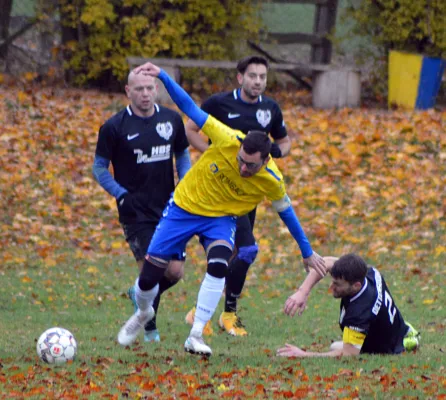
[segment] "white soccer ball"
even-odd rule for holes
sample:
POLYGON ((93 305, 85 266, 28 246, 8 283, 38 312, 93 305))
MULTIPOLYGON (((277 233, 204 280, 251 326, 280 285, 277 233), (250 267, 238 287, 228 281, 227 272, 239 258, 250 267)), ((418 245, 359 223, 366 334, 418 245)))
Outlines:
POLYGON ((75 339, 71 332, 63 328, 57 327, 46 330, 39 338, 36 347, 39 358, 43 361, 49 364, 62 364, 75 359, 77 351, 77 344, 75 339))

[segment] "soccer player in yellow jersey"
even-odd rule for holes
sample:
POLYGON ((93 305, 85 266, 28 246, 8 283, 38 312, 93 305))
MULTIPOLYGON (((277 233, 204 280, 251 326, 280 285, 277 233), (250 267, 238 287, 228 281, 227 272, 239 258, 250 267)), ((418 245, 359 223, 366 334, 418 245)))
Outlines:
POLYGON ((189 116, 206 135, 212 140, 212 144, 180 182, 164 211, 148 249, 144 263, 135 288, 138 311, 124 324, 118 335, 118 342, 124 346, 130 345, 154 313, 152 304, 158 292, 158 285, 171 258, 184 254, 187 243, 194 235, 198 235, 207 255, 208 267, 198 295, 194 324, 184 346, 186 351, 195 354, 212 355, 212 349, 204 343, 202 336, 203 329, 214 313, 224 289, 226 270, 233 250, 236 218, 252 210, 266 197, 270 200, 299 246, 306 266, 312 268, 322 276, 326 273, 325 261, 312 248, 296 216, 286 193, 282 175, 270 156, 271 142, 265 132, 251 131, 246 135, 223 124, 199 108, 185 91, 158 67, 149 62, 138 68, 134 72, 159 77, 174 101, 185 114, 189 116))

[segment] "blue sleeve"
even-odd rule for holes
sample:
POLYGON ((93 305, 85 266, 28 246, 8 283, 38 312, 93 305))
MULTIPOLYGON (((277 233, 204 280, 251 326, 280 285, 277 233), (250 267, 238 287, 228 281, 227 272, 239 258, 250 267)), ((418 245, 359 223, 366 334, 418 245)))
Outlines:
POLYGON ((297 242, 299 246, 303 258, 309 258, 313 253, 311 246, 299 221, 294 211, 293 207, 290 206, 285 210, 278 213, 280 217, 285 224, 293 237, 297 242))
POLYGON ((191 162, 189 150, 186 148, 184 151, 175 153, 176 163, 176 168, 179 179, 181 180, 185 175, 191 167, 191 162))
POLYGON ((115 181, 110 172, 108 168, 109 168, 110 160, 107 159, 96 154, 95 157, 93 167, 93 175, 97 182, 110 194, 114 197, 118 199, 121 195, 127 192, 127 190, 121 186, 115 181))
POLYGON ((172 99, 175 103, 188 117, 194 121, 197 126, 201 129, 205 123, 209 115, 198 107, 193 100, 182 87, 175 82, 163 69, 161 71, 158 77, 163 83, 165 87, 172 99))

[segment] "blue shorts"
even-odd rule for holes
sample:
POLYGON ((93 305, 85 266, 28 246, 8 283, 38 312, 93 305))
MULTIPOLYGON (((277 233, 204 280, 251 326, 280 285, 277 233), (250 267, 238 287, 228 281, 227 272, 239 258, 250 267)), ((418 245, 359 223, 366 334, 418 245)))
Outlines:
POLYGON ((165 209, 148 248, 147 253, 151 256, 160 258, 165 260, 178 259, 184 259, 186 246, 188 242, 194 235, 198 235, 201 243, 205 249, 213 242, 217 240, 221 240, 225 241, 233 246, 234 242, 236 227, 236 217, 231 216, 213 217, 207 217, 189 213, 176 205, 171 198, 165 209))

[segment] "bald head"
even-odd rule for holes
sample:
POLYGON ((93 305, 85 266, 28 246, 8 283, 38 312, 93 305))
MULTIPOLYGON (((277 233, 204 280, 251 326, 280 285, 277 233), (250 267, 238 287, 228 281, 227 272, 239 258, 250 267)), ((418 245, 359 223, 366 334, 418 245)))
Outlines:
POLYGON ((135 73, 135 69, 134 69, 129 72, 127 80, 127 85, 134 85, 138 83, 139 82, 155 82, 156 84, 155 78, 151 76, 143 71, 138 74, 135 73))
POLYGON ((127 84, 125 88, 127 96, 130 100, 132 109, 135 114, 142 117, 147 117, 153 115, 154 111, 154 106, 157 93, 157 84, 155 78, 147 74, 142 73, 136 74, 133 70, 128 74, 127 84))

